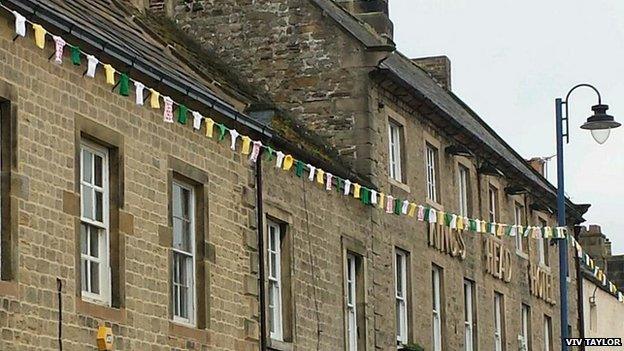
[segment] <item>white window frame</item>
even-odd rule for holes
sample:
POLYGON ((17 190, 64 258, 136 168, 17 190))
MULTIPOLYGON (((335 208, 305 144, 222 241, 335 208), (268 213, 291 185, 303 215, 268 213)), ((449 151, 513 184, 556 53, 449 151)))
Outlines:
POLYGON ((552 319, 548 316, 544 315, 544 351, 551 351, 552 339, 552 319))
POLYGON ((408 257, 406 252, 397 248, 395 251, 395 286, 396 310, 397 344, 404 345, 408 343, 408 306, 407 283, 408 285, 407 276, 407 271, 408 257))
POLYGON ((503 351, 503 320, 504 316, 503 313, 504 309, 503 302, 503 295, 495 291, 494 296, 494 341, 495 347, 494 351, 503 351))
POLYGON ((402 158, 401 151, 402 153, 401 136, 401 132, 402 126, 391 120, 389 120, 388 123, 389 167, 389 174, 391 178, 399 182, 403 182, 402 169, 402 158))
POLYGON ((433 351, 442 351, 442 327, 441 294, 441 286, 440 282, 441 278, 441 268, 434 266, 432 269, 432 339, 433 351))
POLYGON ((80 146, 80 218, 81 222, 80 251, 81 258, 80 264, 82 287, 81 295, 83 300, 109 306, 111 305, 111 282, 110 249, 109 177, 109 150, 105 147, 83 139, 80 146), (91 266, 94 262, 98 264, 99 288, 99 293, 91 292, 91 266), (98 229, 98 257, 83 252, 83 248, 90 252, 91 244, 91 232, 92 228, 98 229), (95 185, 95 156, 102 158, 102 186, 95 185), (84 181, 84 157, 86 152, 92 154, 90 171, 92 177, 90 181, 84 181), (95 219, 96 207, 96 192, 102 193, 102 221, 95 219), (85 190, 91 192, 91 218, 84 212, 86 199, 85 190), (82 230, 83 226, 87 229, 86 235, 83 240, 82 230), (85 270, 85 264, 89 265, 89 269, 85 270), (87 243, 82 244, 85 238, 87 243))
POLYGON ((426 173, 427 197, 430 200, 436 203, 438 202, 437 184, 436 183, 437 169, 438 159, 437 161, 438 150, 434 147, 427 143, 425 147, 426 173))
POLYGON ((357 333, 357 296, 356 273, 356 262, 357 258, 354 254, 348 253, 346 258, 345 277, 346 298, 345 303, 346 326, 347 336, 347 351, 357 351, 358 346, 357 344, 358 340, 357 333))
POLYGON ((489 200, 488 207, 489 221, 492 222, 497 222, 497 218, 498 214, 497 212, 498 204, 498 190, 495 186, 490 184, 488 188, 488 196, 489 200))
POLYGON ((468 195, 469 173, 469 169, 461 164, 458 167, 458 179, 459 201, 459 214, 463 217, 468 216, 468 206, 469 208, 468 199, 468 195))
POLYGON ((474 297, 474 293, 475 283, 467 279, 464 279, 464 312, 464 326, 465 336, 464 351, 472 351, 475 349, 474 344, 474 339, 475 335, 474 330, 474 297))
MULTIPOLYGON (((514 224, 517 225, 523 225, 523 218, 524 208, 523 206, 516 202, 515 204, 514 202, 514 224)), ((523 237, 522 233, 516 233, 515 239, 516 245, 516 249, 518 253, 522 253, 524 252, 523 237)))
POLYGON ((268 220, 267 250, 268 272, 268 297, 269 327, 270 337, 275 340, 283 341, 283 326, 282 303, 281 246, 281 238, 282 232, 281 227, 278 223, 268 220), (275 263, 275 270, 273 267, 273 259, 275 263))
MULTIPOLYGON (((172 314, 174 322, 192 326, 196 326, 196 308, 197 304, 196 297, 196 281, 195 264, 196 260, 195 229, 196 224, 195 207, 195 189, 190 185, 175 179, 172 183, 172 219, 174 216, 173 209, 175 206, 175 193, 174 189, 176 186, 182 189, 189 191, 188 206, 189 210, 188 219, 190 252, 179 249, 172 246, 172 274, 171 278, 172 290, 172 314), (176 255, 181 256, 186 256, 185 261, 187 276, 187 306, 188 316, 184 317, 176 313, 176 309, 182 309, 181 301, 176 301, 176 285, 180 285, 181 291, 181 284, 176 284, 174 276, 176 273, 176 255)), ((183 217, 179 219, 185 220, 183 217)))
POLYGON ((522 304, 521 317, 521 337, 525 347, 522 351, 529 351, 530 348, 530 344, 529 340, 530 336, 530 321, 531 315, 530 308, 527 304, 522 304))

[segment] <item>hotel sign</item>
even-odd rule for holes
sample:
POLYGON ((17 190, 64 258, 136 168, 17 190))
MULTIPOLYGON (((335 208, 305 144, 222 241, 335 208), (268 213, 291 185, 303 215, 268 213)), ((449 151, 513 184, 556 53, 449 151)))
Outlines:
POLYGON ((436 249, 453 257, 456 257, 462 260, 466 258, 466 247, 462 232, 445 226, 430 225, 428 231, 428 245, 436 249))
POLYGON ((485 257, 485 268, 487 273, 505 282, 510 282, 512 278, 512 255, 510 250, 506 248, 503 242, 493 236, 489 235, 484 239, 485 257))
POLYGON ((531 294, 551 304, 555 304, 554 294, 555 284, 554 277, 550 273, 546 271, 541 267, 532 263, 529 263, 529 280, 530 290, 531 294))

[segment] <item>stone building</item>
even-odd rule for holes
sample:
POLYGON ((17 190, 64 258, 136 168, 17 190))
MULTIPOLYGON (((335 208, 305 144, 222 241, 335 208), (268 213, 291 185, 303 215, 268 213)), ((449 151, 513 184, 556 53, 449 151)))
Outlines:
POLYGON ((610 239, 602 232, 602 228, 598 225, 590 225, 586 227, 582 226, 580 229, 579 236, 579 242, 586 251, 606 273, 607 272, 611 281, 618 286, 624 286, 624 254, 614 255, 612 252, 610 239))
MULTIPOLYGON (((25 37, 15 36, 14 14, 0 10, 1 189, 2 229, 0 299, 0 350, 58 349, 61 342, 66 350, 95 349, 98 326, 111 326, 117 350, 256 350, 263 342, 272 350, 392 350, 399 344, 420 344, 427 350, 502 350, 559 348, 559 304, 557 247, 546 239, 490 236, 421 223, 410 217, 385 214, 383 210, 324 188, 302 176, 277 170, 264 154, 252 165, 226 142, 179 123, 163 123, 163 110, 138 105, 109 84, 101 67, 94 78, 85 77, 87 56, 72 66, 68 52, 61 66, 53 62, 54 42, 49 34, 44 50, 38 49, 30 25, 25 37)), ((93 55, 185 106, 338 177, 440 210, 499 223, 554 226, 555 189, 451 91, 450 62, 444 57, 410 60, 395 49, 385 1, 278 0, 241 1, 4 0, 2 4, 93 55)), ((578 224, 587 207, 568 203, 568 224, 578 224)), ((576 276, 570 272, 570 316, 576 316, 576 276)), ((577 336, 579 322, 571 317, 569 329, 577 336)))
MULTIPOLYGON (((584 337, 591 338, 603 337, 618 338, 624 338, 624 322, 621 317, 624 313, 624 306, 618 299, 618 295, 613 293, 605 284, 594 276, 589 268, 581 265, 582 284, 580 294, 582 301, 583 328, 584 337)), ((600 225, 580 226, 578 238, 579 242, 585 250, 594 260, 595 264, 604 270, 608 280, 619 287, 624 286, 623 274, 624 270, 624 255, 612 255, 610 239, 602 232, 600 225)))

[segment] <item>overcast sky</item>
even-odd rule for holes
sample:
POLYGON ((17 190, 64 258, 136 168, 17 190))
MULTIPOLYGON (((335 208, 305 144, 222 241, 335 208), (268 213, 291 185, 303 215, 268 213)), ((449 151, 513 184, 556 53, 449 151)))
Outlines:
MULTIPOLYGON (((522 1, 500 0, 389 0, 397 47, 408 57, 447 55, 452 61, 452 90, 470 106, 525 158, 555 155, 555 137, 554 98, 564 96, 576 83, 591 83, 598 88, 615 119, 624 123, 624 0, 532 0, 522 1)), ((577 89, 571 98, 570 144, 565 147, 566 192, 575 203, 591 203, 586 224, 600 224, 613 243, 613 253, 624 253, 624 215, 623 211, 624 185, 624 127, 613 131, 606 144, 600 145, 594 142, 589 133, 578 128, 591 113, 590 107, 597 102, 592 90, 577 89)), ((550 181, 556 183, 556 162, 553 158, 548 168, 550 181)))

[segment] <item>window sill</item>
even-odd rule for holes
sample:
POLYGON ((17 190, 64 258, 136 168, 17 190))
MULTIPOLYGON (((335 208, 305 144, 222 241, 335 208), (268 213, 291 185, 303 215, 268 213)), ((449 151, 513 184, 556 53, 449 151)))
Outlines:
POLYGON ((410 187, 406 184, 390 177, 389 176, 388 180, 391 186, 397 187, 398 188, 407 193, 409 193, 411 192, 410 187))
POLYGON ((291 351, 294 349, 293 344, 292 342, 281 341, 269 338, 268 343, 268 347, 270 350, 281 351, 291 351))
POLYGON ((79 296, 76 300, 76 311, 81 314, 87 315, 106 320, 112 322, 123 324, 126 322, 126 310, 123 308, 117 308, 105 306, 82 300, 79 296))
POLYGON ((171 335, 184 337, 192 339, 204 344, 208 343, 210 339, 208 331, 185 325, 173 321, 169 321, 169 334, 171 335))
POLYGON ((17 298, 18 296, 18 285, 16 281, 10 280, 12 281, 0 281, 0 296, 8 296, 17 298))
POLYGON ((443 206, 440 204, 432 200, 427 198, 425 203, 429 206, 437 211, 439 211, 443 210, 443 206))
POLYGON ((526 260, 528 260, 529 259, 528 254, 522 251, 516 250, 516 255, 526 260))

